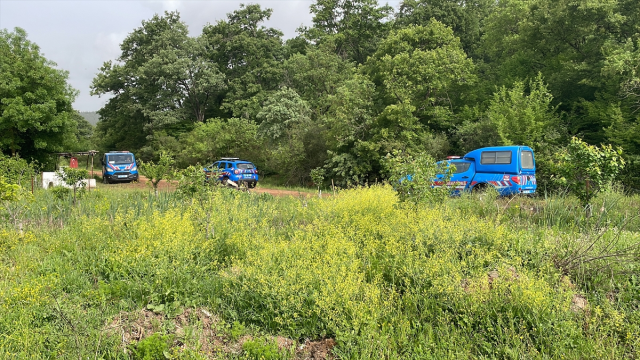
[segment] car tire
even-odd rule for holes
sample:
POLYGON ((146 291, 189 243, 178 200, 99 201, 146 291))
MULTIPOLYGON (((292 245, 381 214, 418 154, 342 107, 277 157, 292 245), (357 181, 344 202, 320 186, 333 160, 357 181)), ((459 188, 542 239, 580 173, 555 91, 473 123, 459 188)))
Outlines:
POLYGON ((249 188, 252 189, 256 187, 257 183, 258 182, 249 182, 248 185, 249 188))
POLYGON ((103 184, 109 184, 109 181, 107 177, 103 174, 103 184))

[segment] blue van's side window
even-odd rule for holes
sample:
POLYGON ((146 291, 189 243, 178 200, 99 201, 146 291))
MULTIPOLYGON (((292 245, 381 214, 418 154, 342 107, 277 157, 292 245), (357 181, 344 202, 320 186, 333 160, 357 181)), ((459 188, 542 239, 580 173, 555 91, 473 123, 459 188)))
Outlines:
POLYGON ((522 151, 521 154, 521 165, 523 169, 533 169, 534 167, 533 154, 531 151, 522 151))
POLYGON ((468 162, 455 162, 454 164, 456 168, 454 175, 455 174, 463 173, 467 171, 468 171, 471 164, 468 162))
POLYGON ((481 164, 511 164, 512 151, 486 151, 481 153, 481 164))

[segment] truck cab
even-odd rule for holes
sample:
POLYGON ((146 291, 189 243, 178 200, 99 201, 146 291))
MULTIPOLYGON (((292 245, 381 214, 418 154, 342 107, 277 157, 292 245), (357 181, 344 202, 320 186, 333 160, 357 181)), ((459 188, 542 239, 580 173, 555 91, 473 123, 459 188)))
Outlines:
POLYGON ((108 184, 110 183, 138 181, 139 177, 136 160, 133 153, 126 151, 111 151, 104 154, 101 160, 102 166, 103 183, 108 184))
POLYGON ((454 193, 459 193, 463 191, 472 191, 491 186, 502 196, 520 194, 534 194, 537 188, 535 173, 535 161, 533 149, 526 146, 497 146, 474 150, 461 157, 456 157, 445 161, 456 166, 456 170, 452 175, 447 185, 451 187, 454 193))

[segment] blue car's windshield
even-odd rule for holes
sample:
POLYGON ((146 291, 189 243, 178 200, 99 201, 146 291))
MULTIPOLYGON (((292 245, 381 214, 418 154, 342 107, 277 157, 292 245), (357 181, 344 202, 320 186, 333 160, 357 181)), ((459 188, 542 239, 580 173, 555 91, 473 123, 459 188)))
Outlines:
POLYGON ((131 154, 119 154, 117 155, 108 155, 107 160, 109 164, 113 164, 117 165, 122 164, 129 164, 133 163, 133 155, 131 154))

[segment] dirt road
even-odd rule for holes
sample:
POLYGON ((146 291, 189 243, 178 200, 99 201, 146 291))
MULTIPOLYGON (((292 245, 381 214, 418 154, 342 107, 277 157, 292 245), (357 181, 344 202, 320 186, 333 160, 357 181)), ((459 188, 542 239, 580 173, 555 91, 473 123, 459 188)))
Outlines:
MULTIPOLYGON (((291 190, 273 189, 260 186, 249 191, 252 193, 267 193, 276 196, 283 197, 287 196, 300 197, 304 197, 317 196, 317 194, 313 192, 307 192, 291 190)), ((104 184, 100 184, 99 187, 116 187, 126 189, 150 189, 152 188, 147 178, 140 176, 139 182, 111 184, 108 185, 104 184)), ((177 185, 176 181, 161 180, 158 186, 158 191, 174 191, 177 185)), ((323 194, 323 197, 328 196, 328 194, 323 194)))

